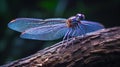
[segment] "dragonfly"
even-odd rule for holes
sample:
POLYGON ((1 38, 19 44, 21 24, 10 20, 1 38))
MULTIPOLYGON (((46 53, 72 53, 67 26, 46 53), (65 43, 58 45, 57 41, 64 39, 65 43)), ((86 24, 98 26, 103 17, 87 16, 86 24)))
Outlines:
POLYGON ((69 17, 68 19, 64 18, 51 18, 45 19, 29 18, 17 18, 9 22, 8 25, 9 28, 16 31, 21 32, 21 33, 20 37, 23 38, 27 39, 40 40, 55 40, 63 37, 63 40, 68 39, 72 37, 75 37, 85 35, 88 33, 98 31, 96 30, 104 29, 104 26, 101 24, 97 22, 90 21, 84 20, 85 18, 84 14, 81 14, 79 13, 74 16, 69 17))

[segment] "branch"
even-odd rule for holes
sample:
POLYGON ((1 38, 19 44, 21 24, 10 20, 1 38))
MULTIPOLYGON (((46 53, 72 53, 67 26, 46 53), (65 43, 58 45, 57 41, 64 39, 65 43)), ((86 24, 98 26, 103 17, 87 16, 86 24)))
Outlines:
POLYGON ((79 37, 73 38, 68 41, 60 42, 54 45, 39 51, 36 53, 28 57, 20 59, 4 65, 0 67, 109 67, 113 66, 117 67, 117 65, 120 65, 119 63, 120 59, 120 27, 113 27, 115 28, 110 28, 103 30, 98 31, 93 34, 83 37, 79 37))

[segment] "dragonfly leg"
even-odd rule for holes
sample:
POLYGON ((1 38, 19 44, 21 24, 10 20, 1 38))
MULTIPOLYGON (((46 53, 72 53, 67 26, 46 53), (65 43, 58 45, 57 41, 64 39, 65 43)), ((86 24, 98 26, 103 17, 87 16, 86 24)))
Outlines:
MULTIPOLYGON (((70 30, 67 36, 67 43, 68 45, 68 41, 71 36, 71 33, 74 31, 71 27, 70 30)), ((66 46, 67 48, 67 45, 66 46)))
POLYGON ((65 40, 67 38, 68 34, 70 31, 70 29, 68 29, 67 33, 64 35, 63 40, 65 40))
POLYGON ((86 30, 85 26, 82 25, 84 24, 78 24, 78 28, 80 29, 80 32, 84 38, 85 34, 86 36, 86 30))
POLYGON ((70 27, 67 32, 64 36, 63 38, 63 42, 62 42, 63 44, 66 39, 68 43, 69 34, 71 30, 70 27))
MULTIPOLYGON (((73 29, 72 27, 71 36, 72 40, 74 38, 76 33, 77 33, 76 27, 74 27, 73 29)), ((73 41, 72 44, 73 46, 73 41)))
POLYGON ((76 28, 73 28, 73 32, 71 36, 74 37, 76 33, 76 28))
POLYGON ((67 41, 70 37, 71 32, 72 34, 73 29, 71 27, 70 30, 67 36, 67 41))
MULTIPOLYGON (((70 27, 67 32, 63 38, 62 45, 63 43, 64 45, 65 39, 67 44, 68 44, 68 42, 70 35, 72 31, 72 29, 70 27)), ((67 46, 67 45, 65 45, 65 49, 67 46)))

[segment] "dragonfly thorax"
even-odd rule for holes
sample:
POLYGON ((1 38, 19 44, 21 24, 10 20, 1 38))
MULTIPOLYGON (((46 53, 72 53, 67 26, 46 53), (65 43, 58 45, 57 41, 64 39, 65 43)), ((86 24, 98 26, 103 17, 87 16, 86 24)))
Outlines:
POLYGON ((67 23, 67 27, 73 27, 77 25, 77 24, 82 22, 80 21, 86 18, 85 17, 84 14, 76 14, 76 16, 73 16, 69 18, 68 19, 66 22, 67 23))
POLYGON ((82 21, 78 18, 80 17, 73 16, 69 18, 68 18, 66 22, 67 23, 67 27, 73 27, 77 25, 78 23, 82 23, 79 21, 82 21))

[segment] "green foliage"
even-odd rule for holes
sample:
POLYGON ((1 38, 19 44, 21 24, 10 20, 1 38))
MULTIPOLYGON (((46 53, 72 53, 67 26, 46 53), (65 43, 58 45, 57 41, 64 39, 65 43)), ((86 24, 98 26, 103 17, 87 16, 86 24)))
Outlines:
POLYGON ((38 2, 38 7, 39 7, 43 8, 49 11, 54 11, 57 5, 57 0, 52 0, 46 1, 48 0, 44 0, 40 2, 38 2))

